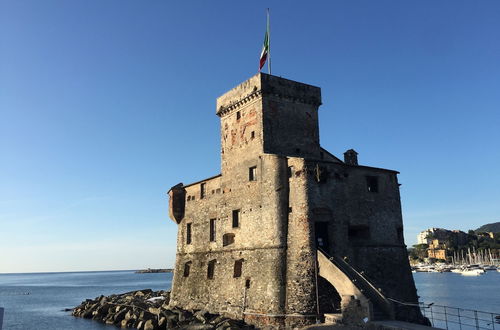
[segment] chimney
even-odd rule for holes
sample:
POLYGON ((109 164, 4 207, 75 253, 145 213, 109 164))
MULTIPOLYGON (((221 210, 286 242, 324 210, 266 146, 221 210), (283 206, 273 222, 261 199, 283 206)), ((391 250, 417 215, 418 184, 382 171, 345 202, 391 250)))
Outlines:
POLYGON ((344 160, 345 164, 352 165, 358 165, 358 161, 357 157, 358 153, 353 149, 348 149, 344 154, 344 160))

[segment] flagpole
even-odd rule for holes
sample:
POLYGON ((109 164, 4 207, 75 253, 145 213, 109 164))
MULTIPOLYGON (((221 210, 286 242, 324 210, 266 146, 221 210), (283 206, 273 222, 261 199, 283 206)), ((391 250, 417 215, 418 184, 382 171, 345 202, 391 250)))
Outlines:
POLYGON ((271 40, 270 36, 270 32, 269 15, 269 8, 267 8, 267 21, 268 39, 268 72, 271 76, 271 53, 270 40, 271 40))

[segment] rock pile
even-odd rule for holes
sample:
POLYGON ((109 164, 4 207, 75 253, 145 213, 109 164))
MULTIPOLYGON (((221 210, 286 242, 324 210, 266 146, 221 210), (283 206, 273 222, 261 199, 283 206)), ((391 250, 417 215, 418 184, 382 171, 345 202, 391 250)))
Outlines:
POLYGON ((253 327, 247 325, 240 321, 232 320, 217 314, 211 314, 206 311, 200 310, 192 310, 188 311, 175 308, 171 310, 167 308, 169 302, 170 292, 161 290, 156 292, 149 289, 134 291, 116 295, 105 296, 101 296, 94 299, 88 299, 84 301, 78 306, 73 309, 72 315, 102 322, 122 328, 134 328, 144 330, 169 329, 225 330, 230 329, 253 329, 253 327))

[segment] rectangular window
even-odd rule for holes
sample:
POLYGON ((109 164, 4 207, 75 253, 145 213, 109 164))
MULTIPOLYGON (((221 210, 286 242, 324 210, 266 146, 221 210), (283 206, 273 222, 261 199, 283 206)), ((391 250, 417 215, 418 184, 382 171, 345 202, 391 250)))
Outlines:
POLYGON ((254 139, 255 137, 255 131, 252 131, 251 134, 251 139, 254 139))
POLYGON ((235 239, 235 235, 232 233, 227 233, 223 235, 223 246, 227 246, 233 244, 235 239))
POLYGON ((350 240, 365 240, 370 239, 370 231, 369 226, 365 225, 353 225, 348 227, 348 236, 350 240))
POLYGON ((210 261, 209 261, 208 265, 207 274, 207 278, 209 279, 213 279, 214 277, 215 267, 216 261, 215 259, 210 261))
POLYGON ((188 277, 190 273, 190 271, 191 261, 184 263, 184 271, 183 275, 184 277, 188 277))
POLYGON ((210 241, 213 242, 216 240, 216 219, 210 219, 210 241))
POLYGON ((240 260, 236 260, 234 264, 234 269, 233 278, 237 278, 241 277, 242 273, 242 269, 243 259, 238 259, 240 260))
POLYGON ((241 118, 241 114, 239 110, 236 114, 237 121, 238 120, 241 118))
POLYGON ((192 229, 192 225, 191 223, 187 223, 186 228, 186 244, 191 244, 192 240, 192 231, 191 233, 192 229))
POLYGON ((239 227, 240 210, 233 210, 232 213, 232 227, 235 228, 239 227))
POLYGON ((256 181, 257 179, 257 167, 255 166, 249 168, 249 181, 256 181))
POLYGON ((403 229, 402 227, 398 227, 396 228, 397 234, 398 242, 402 244, 404 244, 404 240, 403 229))
POLYGON ((374 176, 366 176, 367 186, 367 190, 370 192, 378 192, 378 177, 374 176))
POLYGON ((205 197, 206 193, 206 183, 201 183, 200 186, 200 199, 203 199, 205 197))

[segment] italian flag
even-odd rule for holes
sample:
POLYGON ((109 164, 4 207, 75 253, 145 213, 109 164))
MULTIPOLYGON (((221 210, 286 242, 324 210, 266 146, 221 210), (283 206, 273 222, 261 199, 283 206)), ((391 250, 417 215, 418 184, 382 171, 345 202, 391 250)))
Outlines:
POLYGON ((259 72, 260 72, 264 65, 268 57, 269 51, 269 31, 269 26, 268 26, 266 31, 264 41, 263 46, 260 57, 259 68, 259 72))

